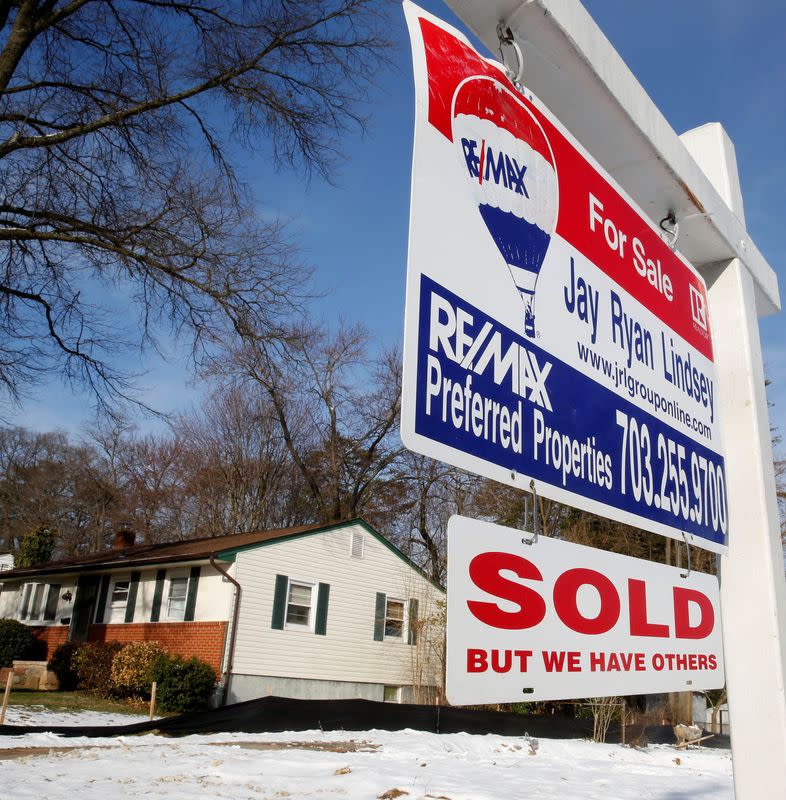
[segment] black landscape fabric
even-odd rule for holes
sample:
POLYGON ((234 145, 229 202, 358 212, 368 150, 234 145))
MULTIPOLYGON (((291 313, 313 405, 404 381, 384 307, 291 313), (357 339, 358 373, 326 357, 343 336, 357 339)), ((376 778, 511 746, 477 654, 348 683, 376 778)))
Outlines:
MULTIPOLYGON (((530 715, 448 707, 384 703, 366 700, 303 700, 274 697, 266 697, 211 710, 128 725, 112 726, 0 726, 0 735, 21 735, 29 733, 49 732, 64 736, 106 737, 154 732, 169 736, 217 733, 251 733, 320 730, 364 731, 373 729, 392 730, 412 729, 440 733, 492 734, 562 739, 591 738, 593 720, 554 715, 530 715)), ((628 726, 625 737, 628 743, 675 743, 675 737, 670 726, 628 726)), ((701 744, 710 747, 729 747, 729 736, 717 735, 701 744)), ((618 726, 611 726, 607 740, 610 744, 620 742, 621 732, 618 726)))

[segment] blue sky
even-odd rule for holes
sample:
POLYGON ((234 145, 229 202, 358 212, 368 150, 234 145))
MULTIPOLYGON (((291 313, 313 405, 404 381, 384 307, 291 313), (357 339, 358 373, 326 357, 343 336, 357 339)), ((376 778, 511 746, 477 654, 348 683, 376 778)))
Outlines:
MULTIPOLYGON (((585 6, 678 133, 711 121, 721 121, 735 143, 750 234, 786 286, 786 245, 783 241, 786 113, 786 5, 780 0, 761 0, 751 5, 729 0, 664 0, 656 5, 615 0, 585 0, 585 6)), ((391 66, 377 75, 377 92, 368 98, 369 127, 365 134, 351 133, 343 141, 346 158, 333 186, 314 175, 309 183, 296 173, 275 171, 263 154, 253 158, 240 150, 233 154, 240 175, 254 193, 260 212, 290 218, 307 259, 316 269, 317 286, 330 293, 316 304, 315 312, 328 320, 340 318, 366 324, 380 347, 397 343, 402 335, 412 137, 414 106, 409 47, 402 11, 393 8, 391 34, 396 43, 391 66)), ((144 400, 163 411, 176 411, 195 403, 204 387, 191 383, 178 355, 178 343, 171 343, 168 363, 147 354, 135 366, 146 371, 144 400)), ((53 383, 10 418, 14 423, 42 430, 58 428, 75 431, 92 417, 87 399, 53 383)), ((786 434, 786 340, 783 314, 761 321, 767 373, 773 383, 770 392, 772 421, 786 434)), ((421 5, 446 20, 462 27, 442 2, 422 0, 421 5)), ((142 429, 156 424, 141 420, 142 429)))

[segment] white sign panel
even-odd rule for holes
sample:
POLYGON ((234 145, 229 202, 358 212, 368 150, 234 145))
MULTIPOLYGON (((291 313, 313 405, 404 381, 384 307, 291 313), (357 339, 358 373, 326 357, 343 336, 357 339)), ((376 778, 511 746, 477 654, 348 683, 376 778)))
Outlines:
POLYGON ((404 357, 402 436, 410 449, 511 485, 527 488, 532 478, 545 496, 681 540, 684 533, 699 546, 724 553, 727 525, 726 492, 705 284, 697 272, 667 244, 660 232, 535 97, 511 85, 499 64, 480 58, 461 34, 407 2, 406 11, 412 39, 417 102, 413 173, 404 357))
POLYGON ((540 536, 535 544, 524 544, 533 537, 520 531, 454 515, 448 527, 448 592, 446 694, 451 704, 478 704, 701 690, 723 687, 724 679, 718 580, 713 576, 692 572, 684 579, 679 569, 540 536))

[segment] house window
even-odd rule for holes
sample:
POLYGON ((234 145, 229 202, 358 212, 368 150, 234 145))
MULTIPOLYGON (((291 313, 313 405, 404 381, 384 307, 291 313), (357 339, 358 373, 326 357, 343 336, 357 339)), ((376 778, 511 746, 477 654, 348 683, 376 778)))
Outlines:
POLYGON ((33 589, 33 584, 25 584, 22 588, 20 595, 20 603, 18 611, 18 617, 21 621, 27 618, 30 601, 30 597, 33 589))
POLYGON ((17 615, 19 620, 24 620, 36 622, 41 621, 51 621, 55 619, 61 584, 27 583, 22 588, 20 595, 20 601, 17 615))
POLYGON ((34 589, 32 595, 32 599, 29 612, 29 618, 32 620, 37 620, 40 618, 42 609, 45 585, 40 583, 34 585, 34 589))
POLYGON ((400 695, 401 689, 397 686, 389 686, 385 685, 383 689, 383 698, 384 702, 400 703, 400 695))
POLYGON ((385 613, 384 634, 385 638, 394 638, 399 639, 403 638, 404 628, 404 614, 405 602, 399 599, 387 598, 385 613))
POLYGON ((290 581, 288 590, 286 614, 286 622, 287 626, 310 628, 311 624, 311 616, 313 589, 312 584, 299 583, 290 581))
POLYGON ((57 614, 57 610, 60 598, 61 584, 50 584, 48 588, 48 593, 44 610, 43 619, 47 621, 55 621, 57 614))
POLYGON ((169 582, 169 591, 167 609, 167 619, 180 621, 184 621, 189 581, 187 577, 172 577, 169 582))
POLYGON ((110 599, 110 609, 109 622, 115 623, 124 622, 125 618, 129 595, 130 580, 127 578, 121 578, 114 581, 112 588, 110 599))

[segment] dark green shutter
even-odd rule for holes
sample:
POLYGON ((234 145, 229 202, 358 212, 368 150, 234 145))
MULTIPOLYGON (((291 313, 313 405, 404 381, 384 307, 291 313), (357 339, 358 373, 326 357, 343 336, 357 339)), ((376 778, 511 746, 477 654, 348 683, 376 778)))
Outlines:
POLYGON ((284 627, 286 600, 286 596, 288 584, 288 577, 283 575, 277 575, 275 580, 272 619, 271 625, 273 629, 282 630, 284 627))
POLYGON ((51 584, 49 587, 44 616, 44 620, 49 621, 55 621, 61 586, 60 584, 51 584))
POLYGON ((315 634, 320 635, 326 635, 327 618, 329 597, 330 585, 325 583, 319 583, 318 590, 315 624, 315 634))
POLYGON ((127 623, 133 623, 138 590, 138 586, 140 578, 140 572, 136 571, 131 573, 128 595, 124 621, 127 623))
POLYGON ((103 623, 110 581, 110 575, 107 574, 102 576, 100 586, 98 602, 94 619, 97 624, 103 623))
POLYGON ((151 612, 151 622, 158 622, 160 618, 160 613, 162 601, 164 586, 166 571, 165 569, 158 569, 156 575, 156 582, 151 612))
POLYGON ((376 596, 375 619, 374 624, 374 641, 382 641, 384 638, 386 603, 386 595, 383 593, 377 593, 376 596))
POLYGON ((408 637, 408 644, 413 645, 417 644, 418 605, 419 601, 416 599, 410 599, 409 602, 408 637))
POLYGON ((201 567, 197 566, 191 568, 190 573, 184 619, 186 621, 193 621, 195 617, 195 610, 198 586, 201 567))

